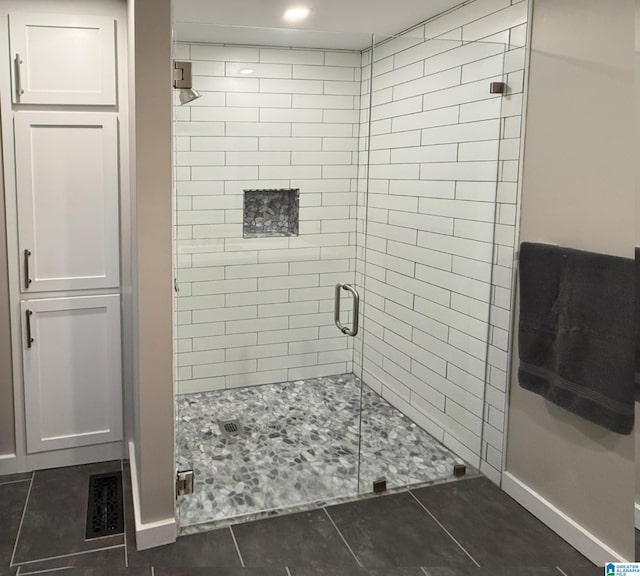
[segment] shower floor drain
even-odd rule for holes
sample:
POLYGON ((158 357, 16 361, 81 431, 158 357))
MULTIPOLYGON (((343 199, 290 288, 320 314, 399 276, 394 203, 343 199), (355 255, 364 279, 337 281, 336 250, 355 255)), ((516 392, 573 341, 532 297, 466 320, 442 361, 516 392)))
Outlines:
POLYGON ((233 419, 235 420, 218 421, 218 425, 222 434, 229 436, 233 436, 242 433, 243 429, 241 424, 238 419, 233 419))

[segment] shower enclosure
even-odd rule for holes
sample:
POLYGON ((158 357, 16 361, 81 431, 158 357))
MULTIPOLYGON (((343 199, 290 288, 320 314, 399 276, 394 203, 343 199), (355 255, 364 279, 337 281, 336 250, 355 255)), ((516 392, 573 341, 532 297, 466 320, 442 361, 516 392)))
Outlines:
POLYGON ((490 92, 491 82, 503 82, 505 44, 492 37, 463 40, 461 32, 425 23, 391 38, 267 29, 263 30, 176 24, 175 60, 193 62, 193 87, 202 97, 174 108, 175 219, 176 468, 195 470, 195 493, 178 498, 179 522, 183 531, 373 492, 446 479, 462 464, 469 474, 481 464, 498 175, 503 95, 490 92))

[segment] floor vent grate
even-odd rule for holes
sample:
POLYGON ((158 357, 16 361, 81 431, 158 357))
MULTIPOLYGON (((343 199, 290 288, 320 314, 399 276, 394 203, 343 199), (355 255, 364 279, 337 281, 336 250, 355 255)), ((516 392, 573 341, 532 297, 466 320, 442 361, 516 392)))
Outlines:
POLYGON ((220 421, 218 423, 220 430, 223 435, 232 436, 242 433, 243 429, 239 419, 234 420, 220 421))
POLYGON ((91 475, 89 481, 89 489, 87 513, 86 534, 87 540, 120 534, 124 532, 123 498, 122 491, 122 475, 120 471, 106 474, 91 475))

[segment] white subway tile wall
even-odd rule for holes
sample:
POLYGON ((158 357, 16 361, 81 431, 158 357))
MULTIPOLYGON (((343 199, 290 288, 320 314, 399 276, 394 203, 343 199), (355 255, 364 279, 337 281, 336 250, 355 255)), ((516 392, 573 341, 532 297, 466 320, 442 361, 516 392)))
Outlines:
MULTIPOLYGON (((179 43, 181 58, 193 60, 194 86, 203 96, 188 106, 175 106, 177 276, 179 291, 176 301, 178 387, 180 394, 343 373, 352 371, 352 339, 341 335, 333 323, 334 283, 353 281, 355 265, 356 202, 360 99, 361 53, 237 47, 179 43), (267 188, 300 188, 300 233, 298 237, 243 238, 243 190, 267 188)), ((344 302, 345 317, 349 311, 349 302, 344 302)))
MULTIPOLYGON (((185 393, 329 375, 354 370, 367 384, 454 451, 497 481, 501 473, 508 358, 527 18, 527 0, 475 0, 377 47, 374 55, 372 107, 370 111, 371 53, 179 44, 180 57, 193 60, 194 85, 204 96, 190 105, 175 108, 177 277, 180 290, 176 308, 179 392, 185 393), (300 188, 300 237, 242 239, 242 190, 258 188, 300 188), (333 285, 353 280, 362 291, 362 331, 356 340, 339 335, 333 323, 333 285), (489 94, 489 82, 500 80, 509 84, 505 97, 489 94)), ((350 301, 345 298, 342 309, 348 314, 350 301)))
MULTIPOLYGON (((381 45, 374 53, 368 198, 365 178, 359 184, 357 284, 365 282, 363 332, 354 347, 354 370, 364 369, 364 381, 453 450, 497 481, 501 471, 511 306, 511 282, 513 265, 527 10, 527 1, 477 0, 381 45), (509 89, 505 98, 489 94, 489 82, 506 81, 509 89), (369 219, 363 221, 367 201, 369 219)), ((362 103, 369 101, 371 70, 369 52, 362 54, 362 103)), ((366 166, 368 109, 364 105, 361 112, 360 165, 366 166)))

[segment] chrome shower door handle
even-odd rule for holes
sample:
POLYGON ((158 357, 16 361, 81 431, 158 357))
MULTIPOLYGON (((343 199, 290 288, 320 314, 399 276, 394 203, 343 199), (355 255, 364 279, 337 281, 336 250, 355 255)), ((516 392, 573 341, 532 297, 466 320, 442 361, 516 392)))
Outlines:
POLYGON ((334 317, 334 321, 338 329, 344 334, 352 337, 357 335, 359 327, 359 301, 360 299, 358 291, 351 285, 343 283, 338 283, 335 287, 334 317), (340 311, 341 291, 344 290, 350 292, 353 300, 353 324, 351 329, 343 325, 340 320, 340 311))
POLYGON ((352 337, 357 335, 359 328, 359 307, 360 297, 358 292, 353 286, 349 285, 345 285, 344 289, 348 291, 352 294, 353 302, 353 317, 352 330, 345 333, 352 337))

